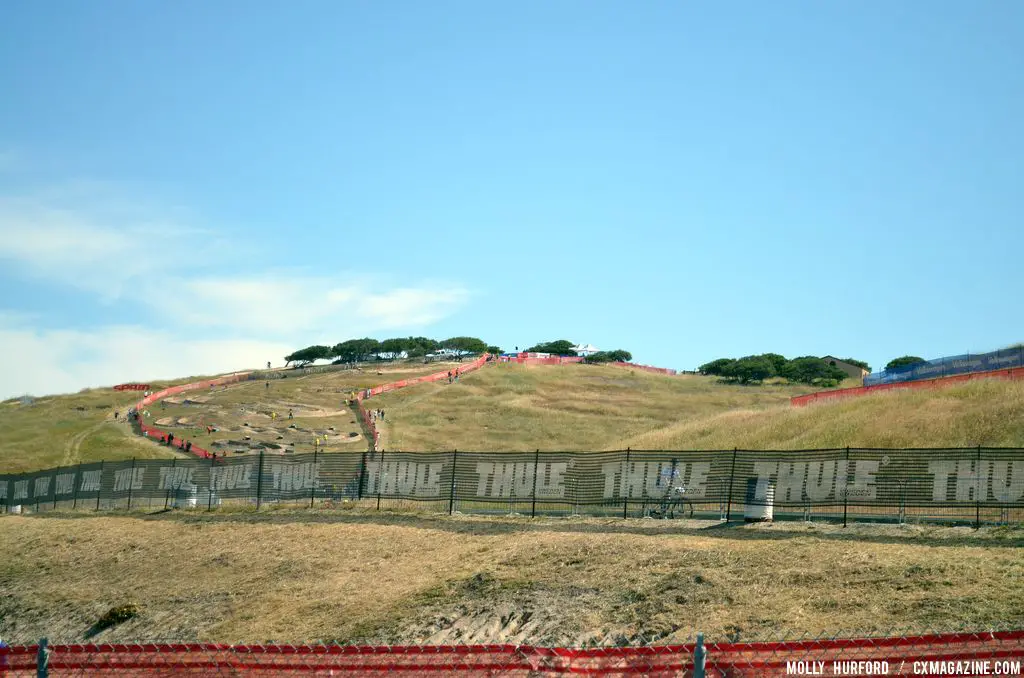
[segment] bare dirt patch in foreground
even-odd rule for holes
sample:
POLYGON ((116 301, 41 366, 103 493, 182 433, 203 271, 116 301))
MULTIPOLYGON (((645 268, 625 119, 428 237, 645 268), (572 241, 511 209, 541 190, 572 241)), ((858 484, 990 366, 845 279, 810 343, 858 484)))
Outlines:
POLYGON ((91 638, 98 641, 175 639, 239 642, 336 640, 357 643, 478 643, 511 642, 564 645, 682 641, 700 629, 715 639, 850 632, 1024 626, 1024 529, 980 529, 880 526, 712 527, 681 521, 447 518, 356 511, 280 511, 214 514, 7 516, 0 520, 0 637, 28 642, 45 635, 53 642, 80 642, 103 613, 121 603, 138 603, 140 616, 91 638))

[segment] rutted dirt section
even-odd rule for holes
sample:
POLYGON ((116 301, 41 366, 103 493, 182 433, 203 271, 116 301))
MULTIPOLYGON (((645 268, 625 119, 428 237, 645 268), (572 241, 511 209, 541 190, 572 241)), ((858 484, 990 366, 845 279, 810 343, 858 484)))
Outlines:
POLYGON ((698 628, 713 639, 761 640, 784 631, 790 636, 900 630, 915 631, 1020 627, 1024 624, 1024 564, 1016 554, 1024 544, 1022 530, 997 528, 968 532, 943 529, 775 527, 694 529, 687 521, 535 520, 410 517, 364 510, 163 513, 145 516, 97 515, 0 516, 0 638, 28 643, 46 635, 54 643, 162 640, 284 643, 329 640, 355 644, 524 643, 547 645, 609 645, 686 642, 698 628), (137 603, 140 616, 90 637, 90 627, 110 608, 137 603))

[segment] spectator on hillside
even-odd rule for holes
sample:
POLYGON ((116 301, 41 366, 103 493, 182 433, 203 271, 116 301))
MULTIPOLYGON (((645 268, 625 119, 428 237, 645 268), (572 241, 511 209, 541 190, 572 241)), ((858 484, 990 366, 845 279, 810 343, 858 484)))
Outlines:
POLYGON ((186 452, 191 452, 192 444, 192 443, 190 440, 188 443, 187 441, 185 448, 186 452))
POLYGON ((169 433, 167 437, 168 445, 173 445, 174 435, 169 433))

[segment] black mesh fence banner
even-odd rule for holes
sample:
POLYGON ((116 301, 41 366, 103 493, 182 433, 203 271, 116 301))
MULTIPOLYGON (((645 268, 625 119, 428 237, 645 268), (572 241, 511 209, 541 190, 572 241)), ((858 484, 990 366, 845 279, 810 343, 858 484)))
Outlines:
POLYGON ((76 509, 212 508, 223 505, 304 504, 309 506, 341 504, 452 513, 725 519, 815 519, 900 522, 918 520, 1003 524, 1024 519, 1024 450, 997 448, 901 449, 846 449, 791 451, 747 451, 468 452, 419 453, 401 452, 259 454, 209 459, 132 460, 86 464, 17 475, 0 476, 0 505, 10 512, 76 509))

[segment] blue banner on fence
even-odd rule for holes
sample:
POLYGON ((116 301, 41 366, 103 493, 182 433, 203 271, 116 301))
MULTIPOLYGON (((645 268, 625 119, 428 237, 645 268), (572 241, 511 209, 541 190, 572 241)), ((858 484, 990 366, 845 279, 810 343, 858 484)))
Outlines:
POLYGON ((1024 367, 1024 346, 1023 346, 982 354, 969 354, 947 357, 905 366, 867 375, 864 380, 864 386, 921 380, 968 373, 989 371, 1019 367, 1024 367))

